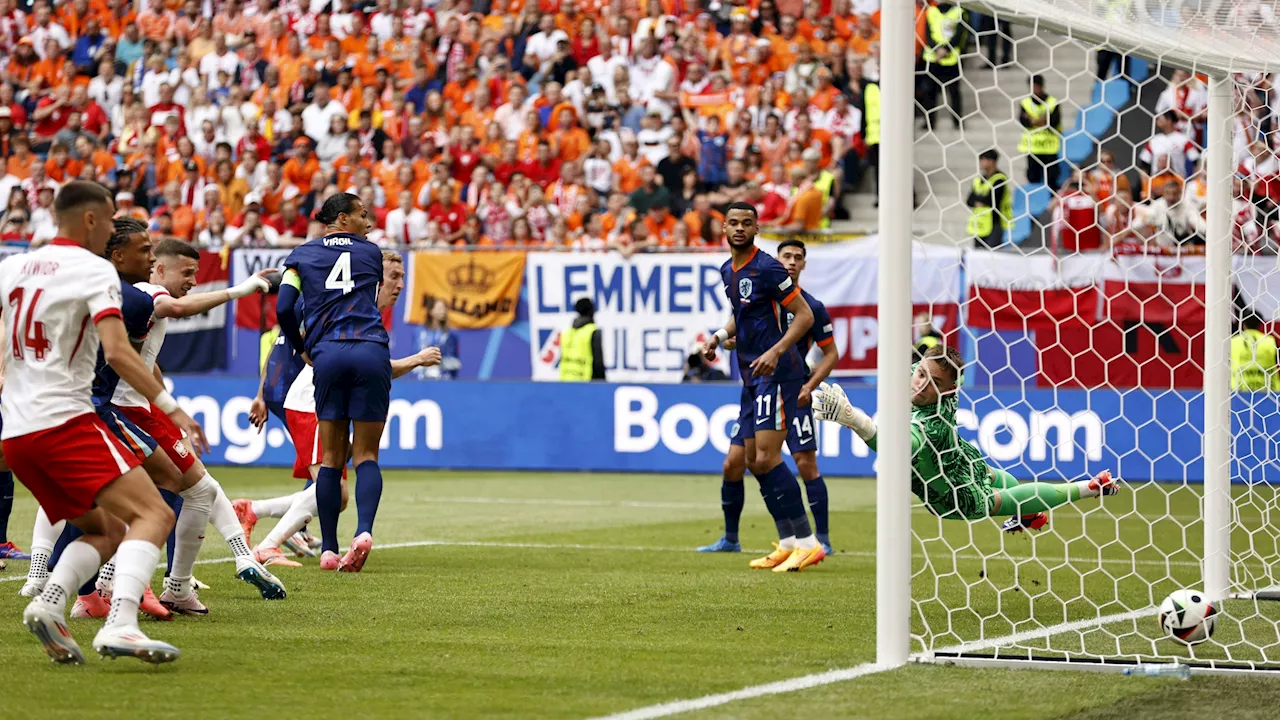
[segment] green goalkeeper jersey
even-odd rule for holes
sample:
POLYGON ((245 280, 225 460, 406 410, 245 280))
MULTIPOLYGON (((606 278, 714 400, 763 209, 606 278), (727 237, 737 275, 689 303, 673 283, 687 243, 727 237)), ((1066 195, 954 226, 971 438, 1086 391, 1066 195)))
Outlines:
POLYGON ((987 517, 993 491, 991 486, 990 471, 978 448, 957 436, 955 416, 959 400, 955 394, 944 398, 936 405, 912 407, 912 490, 934 514, 946 519, 978 519, 987 517))

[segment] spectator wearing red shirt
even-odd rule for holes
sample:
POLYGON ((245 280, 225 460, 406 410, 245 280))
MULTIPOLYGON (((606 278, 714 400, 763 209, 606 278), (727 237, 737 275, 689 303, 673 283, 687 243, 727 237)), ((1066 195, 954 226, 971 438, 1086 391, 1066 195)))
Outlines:
POLYGON ((550 145, 548 141, 540 140, 537 147, 537 155, 535 161, 522 164, 521 170, 527 176, 545 190, 549 185, 557 180, 561 173, 561 160, 552 156, 550 145))
POLYGON ((746 201, 751 203, 756 208, 758 215, 758 221, 762 223, 776 220, 782 217, 786 210, 787 203, 785 198, 773 192, 765 192, 756 182, 747 182, 746 187, 746 201))
POLYGON ((86 86, 78 85, 72 89, 70 101, 72 108, 80 112, 81 116, 81 126, 84 131, 94 136, 101 142, 109 135, 110 121, 102 107, 88 96, 86 86))
POLYGON ((428 220, 437 223, 440 229, 443 240, 447 243, 451 243, 462 236, 462 230, 467 218, 466 207, 456 203, 451 193, 440 193, 439 199, 427 208, 428 220))
POLYGON ((461 140, 449 148, 449 154, 452 160, 451 169, 451 176, 460 183, 466 183, 471 179, 473 171, 480 163, 481 158, 474 135, 474 131, 468 126, 462 128, 463 136, 461 140))
POLYGON ((237 155, 242 155, 247 147, 255 150, 258 158, 267 158, 271 157, 271 146, 267 139, 261 135, 257 123, 248 123, 246 127, 246 131, 243 137, 241 138, 236 147, 237 155))
POLYGON ((66 126, 72 108, 69 101, 69 88, 64 85, 57 88, 53 96, 47 96, 39 101, 34 112, 31 117, 34 122, 32 151, 39 153, 46 153, 55 135, 66 126))
POLYGON ((514 140, 505 140, 502 147, 502 154, 494 168, 494 178, 505 185, 509 185, 513 174, 517 172, 522 172, 522 164, 518 159, 518 143, 514 140))
POLYGON ((1059 198, 1054 201, 1054 235, 1058 252, 1065 254, 1098 250, 1101 246, 1101 235, 1098 220, 1097 202, 1092 196, 1082 191, 1078 179, 1073 179, 1066 185, 1066 192, 1059 198))
POLYGON ((303 240, 307 237, 308 225, 308 219, 297 212, 296 190, 294 190, 293 196, 282 200, 280 206, 280 212, 267 218, 265 224, 275 229, 282 237, 289 236, 303 240))

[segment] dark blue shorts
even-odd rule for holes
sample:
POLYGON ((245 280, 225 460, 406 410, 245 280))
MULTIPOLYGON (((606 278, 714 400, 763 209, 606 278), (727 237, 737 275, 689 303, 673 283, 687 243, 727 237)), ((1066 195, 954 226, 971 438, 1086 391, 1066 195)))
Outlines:
POLYGON ((269 413, 279 419, 281 423, 287 427, 286 415, 284 406, 282 402, 267 401, 266 404, 269 413))
POLYGON ((753 438, 758 430, 779 430, 785 427, 787 431, 786 443, 792 454, 816 450, 816 437, 810 408, 798 406, 799 391, 803 385, 803 381, 778 382, 764 381, 752 387, 744 387, 742 392, 740 415, 731 438, 731 445, 745 446, 745 440, 753 438))
POLYGON ((309 353, 313 364, 317 419, 324 421, 350 420, 368 422, 386 422, 389 408, 391 380, 391 360, 388 346, 369 341, 323 341, 316 344, 309 353))
POLYGON ((149 457, 158 446, 156 441, 147 433, 141 429, 113 406, 109 405, 101 405, 96 408, 100 418, 111 432, 141 461, 149 457))

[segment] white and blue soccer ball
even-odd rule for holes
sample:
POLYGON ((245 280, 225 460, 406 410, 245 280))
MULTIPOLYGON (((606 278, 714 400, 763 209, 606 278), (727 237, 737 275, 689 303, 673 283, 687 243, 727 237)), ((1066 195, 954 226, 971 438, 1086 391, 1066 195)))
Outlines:
POLYGON ((1172 593, 1164 600, 1159 609, 1159 619, 1162 630, 1169 637, 1182 644, 1193 645, 1204 641, 1211 637, 1214 632, 1218 610, 1201 591, 1190 589, 1181 589, 1172 593))

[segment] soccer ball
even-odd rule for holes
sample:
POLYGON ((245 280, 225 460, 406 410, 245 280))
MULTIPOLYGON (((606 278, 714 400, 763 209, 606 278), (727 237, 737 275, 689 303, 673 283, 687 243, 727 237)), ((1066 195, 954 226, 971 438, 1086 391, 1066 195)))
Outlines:
POLYGON ((1193 645, 1204 641, 1211 637, 1215 628, 1218 611, 1199 590, 1183 589, 1171 593, 1162 603, 1159 610, 1159 622, 1165 634, 1176 641, 1188 645, 1193 645))

